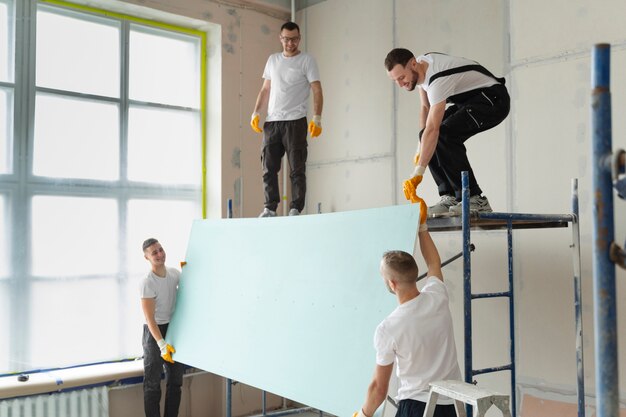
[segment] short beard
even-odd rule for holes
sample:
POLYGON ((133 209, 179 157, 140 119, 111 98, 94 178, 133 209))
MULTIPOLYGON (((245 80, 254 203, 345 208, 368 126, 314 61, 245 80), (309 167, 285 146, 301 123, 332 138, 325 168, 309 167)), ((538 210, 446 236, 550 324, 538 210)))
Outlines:
POLYGON ((410 86, 407 90, 409 91, 413 91, 415 88, 419 80, 419 73, 411 69, 411 71, 414 77, 415 78, 411 81, 410 86))

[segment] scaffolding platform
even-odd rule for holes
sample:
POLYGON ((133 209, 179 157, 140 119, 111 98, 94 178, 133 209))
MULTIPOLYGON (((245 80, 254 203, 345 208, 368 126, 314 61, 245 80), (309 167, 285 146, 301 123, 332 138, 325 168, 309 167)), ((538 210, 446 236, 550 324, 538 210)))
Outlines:
MULTIPOLYGON (((571 214, 540 214, 506 213, 502 212, 482 213, 475 212, 469 214, 470 228, 476 230, 494 230, 507 229, 510 221, 512 229, 564 228, 568 227, 568 223, 572 222, 573 219, 571 214)), ((463 225, 462 216, 458 215, 450 216, 429 217, 427 220, 428 227, 430 232, 463 230, 463 225)))

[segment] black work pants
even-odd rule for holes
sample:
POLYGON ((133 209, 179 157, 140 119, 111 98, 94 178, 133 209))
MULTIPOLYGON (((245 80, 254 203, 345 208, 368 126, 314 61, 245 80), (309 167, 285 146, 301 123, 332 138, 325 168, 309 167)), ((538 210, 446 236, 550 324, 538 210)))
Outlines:
POLYGON ((306 183, 307 139, 307 122, 305 117, 294 121, 277 121, 265 122, 263 128, 264 134, 263 138, 262 161, 265 207, 271 210, 276 211, 280 198, 278 179, 278 173, 281 167, 281 159, 286 152, 290 168, 290 172, 292 200, 289 208, 294 208, 301 212, 305 206, 306 183))
POLYGON ((462 171, 468 171, 469 178, 470 196, 479 195, 483 193, 477 182, 467 156, 466 148, 464 142, 472 136, 495 126, 504 120, 510 111, 510 98, 504 85, 498 84, 490 87, 461 94, 452 99, 454 103, 446 109, 440 128, 439 136, 435 152, 429 164, 429 168, 438 186, 439 195, 454 195, 460 202, 462 193, 461 176, 462 171))
MULTIPOLYGON (((398 409, 395 417, 422 417, 425 411, 426 403, 415 400, 408 399, 406 400, 401 400, 398 404, 398 409)), ((434 417, 457 417, 454 405, 436 405, 434 415, 434 417)))
MULTIPOLYGON (((161 357, 160 349, 149 330, 147 325, 144 325, 142 341, 144 356, 143 355, 144 367, 144 381, 143 385, 144 393, 144 408, 146 417, 160 417, 161 381, 161 376, 164 369, 167 381, 166 384, 165 407, 164 417, 177 417, 181 398, 181 389, 183 381, 183 374, 184 368, 183 364, 177 362, 173 363, 167 362, 161 357)), ((158 325, 163 337, 166 336, 168 324, 158 325)))

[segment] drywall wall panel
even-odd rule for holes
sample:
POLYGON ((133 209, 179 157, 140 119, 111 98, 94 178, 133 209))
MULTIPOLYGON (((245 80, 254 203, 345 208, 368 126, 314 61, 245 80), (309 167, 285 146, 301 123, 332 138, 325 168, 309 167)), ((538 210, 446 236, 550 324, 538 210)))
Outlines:
POLYGON ((307 167, 307 188, 306 213, 311 214, 318 212, 318 204, 321 204, 321 211, 325 213, 359 209, 371 207, 381 207, 393 204, 392 191, 393 184, 391 178, 391 158, 382 158, 358 162, 347 162, 325 165, 316 165, 307 167))
POLYGON ((626 15, 626 3, 621 0, 606 0, 600 1, 578 0, 560 0, 547 2, 539 0, 512 0, 510 4, 510 10, 511 59, 513 63, 517 63, 567 55, 587 50, 594 43, 606 42, 611 43, 624 42, 623 21, 622 17, 626 15))
POLYGON ((324 94, 323 133, 318 139, 310 141, 309 162, 331 161, 367 157, 374 155, 387 155, 392 151, 393 129, 391 116, 392 106, 392 91, 382 63, 392 40, 392 3, 378 0, 348 1, 328 0, 305 9, 297 15, 302 23, 304 48, 316 58, 319 66, 324 94))
POLYGON ((581 216, 585 217, 590 214, 589 194, 591 162, 589 158, 590 145, 590 63, 588 56, 579 59, 556 62, 550 65, 538 65, 515 69, 516 88, 514 101, 515 115, 513 123, 513 139, 515 143, 515 162, 516 186, 515 190, 516 210, 520 211, 549 212, 562 212, 569 207, 570 185, 571 178, 580 177, 581 216))
MULTIPOLYGON (((517 66, 514 70, 515 87, 513 107, 515 111, 512 132, 515 152, 513 162, 515 179, 514 198, 516 211, 528 212, 561 213, 570 211, 570 190, 571 178, 578 178, 579 188, 584 327, 585 373, 588 392, 594 392, 594 345, 591 241, 592 224, 591 177, 591 113, 590 56, 588 52, 577 56, 517 66)), ((518 293, 520 321, 520 378, 540 387, 551 386, 570 387, 570 393, 575 393, 575 377, 572 269, 569 251, 565 246, 569 240, 568 232, 546 231, 540 238, 530 235, 521 235, 516 247, 517 268, 521 277, 518 293), (528 260, 539 260, 530 264, 528 260)), ((616 115, 623 113, 626 102, 626 81, 619 74, 619 70, 626 62, 626 55, 622 49, 613 49, 612 57, 613 148, 626 147, 626 121, 616 115)), ((626 205, 623 200, 615 199, 615 239, 622 243, 626 232, 626 205)), ((626 313, 618 306, 618 333, 622 344, 626 330, 626 313)), ((617 269, 617 301, 622 300, 624 271, 617 269)), ((620 378, 624 378, 626 367, 621 359, 620 378)))
POLYGON ((506 68, 505 51, 507 44, 507 38, 501 34, 506 21, 505 4, 500 0, 489 0, 469 3, 462 0, 450 0, 446 1, 428 0, 417 2, 410 0, 395 0, 396 8, 395 14, 397 21, 395 26, 397 46, 407 48, 415 52, 423 53, 433 51, 448 53, 458 55, 477 60, 489 68, 495 73, 501 72, 506 68))
MULTIPOLYGON (((521 380, 530 377, 536 381, 540 380, 550 386, 558 385, 576 388, 576 345, 573 268, 571 248, 571 229, 549 229, 518 232, 516 238, 516 270, 520 279, 517 284, 517 311, 519 315, 518 326, 519 335, 518 374, 521 380)), ((583 325, 585 333, 584 348, 586 353, 591 353, 593 345, 592 319, 589 315, 593 305, 590 292, 590 277, 585 267, 582 278, 583 284, 583 302, 582 307, 586 317, 583 325)))
POLYGON ((388 293, 379 275, 380 258, 385 251, 395 249, 411 252, 414 247, 420 212, 415 204, 320 215, 258 219, 219 219, 194 222, 188 248, 187 263, 182 273, 176 308, 168 333, 168 341, 176 347, 175 360, 260 388, 337 415, 348 415, 362 403, 375 361, 372 339, 376 326, 397 306, 396 298, 388 293))

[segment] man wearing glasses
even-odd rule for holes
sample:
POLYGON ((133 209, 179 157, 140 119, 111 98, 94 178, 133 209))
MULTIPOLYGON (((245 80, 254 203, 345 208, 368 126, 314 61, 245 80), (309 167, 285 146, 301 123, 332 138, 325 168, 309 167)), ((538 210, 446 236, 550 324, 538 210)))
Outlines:
POLYGON ((265 207, 259 217, 274 217, 280 200, 277 174, 281 167, 281 159, 286 152, 289 163, 292 192, 289 216, 298 215, 302 212, 305 203, 306 183, 305 167, 307 156, 307 129, 313 139, 322 133, 321 116, 323 104, 323 96, 318 67, 314 58, 298 49, 301 38, 299 27, 295 22, 287 22, 281 26, 280 39, 283 51, 269 56, 263 74, 263 84, 257 98, 250 124, 253 130, 258 133, 263 133, 263 141, 262 158, 265 207), (307 124, 306 118, 310 91, 313 91, 313 119, 307 124), (267 115, 262 130, 259 126, 260 111, 267 109, 267 115))

